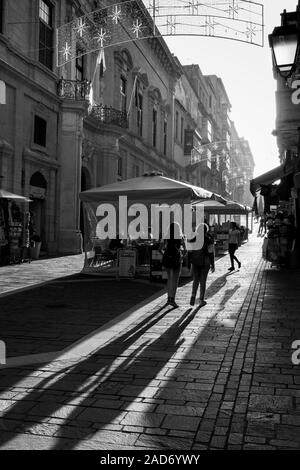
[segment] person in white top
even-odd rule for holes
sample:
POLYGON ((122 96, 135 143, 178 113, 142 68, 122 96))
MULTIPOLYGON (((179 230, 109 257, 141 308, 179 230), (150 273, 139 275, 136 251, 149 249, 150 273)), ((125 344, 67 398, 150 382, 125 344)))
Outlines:
POLYGON ((231 263, 231 267, 227 270, 232 271, 236 270, 235 269, 234 261, 236 261, 239 269, 241 267, 241 263, 237 258, 235 255, 236 249, 237 251, 239 244, 240 246, 240 232, 235 222, 231 222, 229 232, 228 247, 231 263))

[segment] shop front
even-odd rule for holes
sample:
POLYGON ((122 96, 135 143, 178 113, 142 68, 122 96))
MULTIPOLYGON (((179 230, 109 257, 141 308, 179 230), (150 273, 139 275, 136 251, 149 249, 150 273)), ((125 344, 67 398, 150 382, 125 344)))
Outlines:
POLYGON ((264 198, 264 215, 266 226, 266 235, 263 246, 263 257, 272 264, 281 265, 287 265, 291 267, 297 266, 299 262, 300 220, 298 180, 294 165, 283 164, 278 167, 252 180, 251 185, 251 192, 255 197, 259 191, 264 198))
MULTIPOLYGON (((253 206, 258 207, 258 203, 257 202, 259 197, 263 197, 264 201, 264 214, 269 214, 273 209, 287 211, 296 218, 296 211, 295 202, 293 194, 295 169, 293 165, 283 164, 253 179, 250 184, 250 188, 251 192, 254 197, 256 202, 253 206)), ((262 215, 261 213, 257 215, 262 215)))
POLYGON ((31 201, 30 210, 31 238, 33 242, 33 250, 32 250, 34 258, 37 259, 42 248, 44 251, 47 249, 46 222, 46 202, 47 186, 47 182, 43 175, 39 172, 35 172, 32 176, 30 180, 29 192, 31 201))
POLYGON ((29 199, 9 192, 4 190, 0 190, 0 265, 5 265, 9 264, 20 263, 31 258, 30 253, 30 216, 28 208, 29 199))

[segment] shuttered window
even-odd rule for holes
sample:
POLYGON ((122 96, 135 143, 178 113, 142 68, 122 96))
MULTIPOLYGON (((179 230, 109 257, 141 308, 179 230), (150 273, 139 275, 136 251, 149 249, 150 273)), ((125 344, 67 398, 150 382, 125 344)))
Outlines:
POLYGON ((47 123, 46 120, 36 115, 35 114, 34 123, 34 143, 43 147, 47 147, 46 146, 47 123))
POLYGON ((39 0, 39 61, 48 68, 52 70, 53 64, 53 8, 51 4, 43 0, 39 0))

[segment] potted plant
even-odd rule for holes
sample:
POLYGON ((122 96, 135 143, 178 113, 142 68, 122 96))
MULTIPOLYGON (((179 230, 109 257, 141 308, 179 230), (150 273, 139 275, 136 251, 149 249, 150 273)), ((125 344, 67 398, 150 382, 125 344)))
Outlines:
POLYGON ((30 257, 33 259, 38 259, 40 254, 41 244, 41 239, 39 235, 35 234, 31 237, 30 242, 30 257))

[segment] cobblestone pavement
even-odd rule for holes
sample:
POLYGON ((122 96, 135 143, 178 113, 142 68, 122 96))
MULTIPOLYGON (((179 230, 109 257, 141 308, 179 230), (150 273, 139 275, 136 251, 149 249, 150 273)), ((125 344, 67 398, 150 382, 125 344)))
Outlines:
POLYGON ((42 364, 2 369, 0 376, 0 449, 152 449, 159 450, 244 449, 300 449, 300 367, 292 364, 291 342, 300 338, 299 291, 300 270, 276 270, 261 260, 261 239, 254 237, 238 251, 243 265, 239 271, 228 274, 228 257, 218 260, 216 272, 210 276, 207 294, 207 305, 201 309, 188 307, 192 284, 186 284, 179 289, 178 296, 179 309, 164 308, 165 296, 152 297, 145 305, 140 305, 96 331, 74 345, 76 353, 73 357, 66 352, 56 359, 42 364))
POLYGON ((0 267, 0 295, 8 294, 14 291, 27 289, 27 288, 48 282, 52 280, 78 273, 82 270, 84 262, 84 254, 77 255, 48 259, 41 259, 27 263, 5 266, 0 267))
POLYGON ((142 283, 137 280, 124 279, 121 283, 115 279, 104 279, 97 277, 75 275, 57 279, 42 285, 29 289, 18 291, 11 295, 0 296, 0 339, 5 340, 7 360, 9 364, 16 363, 17 358, 26 356, 34 354, 40 360, 42 354, 42 359, 51 360, 55 357, 57 352, 72 346, 75 342, 103 327, 114 318, 118 323, 119 315, 153 295, 158 294, 161 290, 161 286, 156 284, 142 283))

